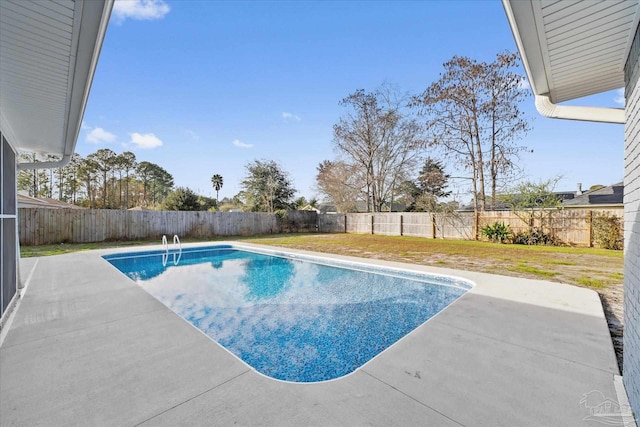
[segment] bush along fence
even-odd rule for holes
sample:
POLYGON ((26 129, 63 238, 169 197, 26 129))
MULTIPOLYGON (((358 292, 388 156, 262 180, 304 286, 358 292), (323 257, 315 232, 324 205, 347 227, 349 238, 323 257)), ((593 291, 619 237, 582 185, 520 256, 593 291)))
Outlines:
POLYGON ((587 210, 557 210, 540 224, 538 218, 530 225, 510 211, 486 211, 476 215, 472 212, 434 213, 374 213, 318 214, 313 211, 291 211, 272 213, 232 212, 143 211, 20 208, 18 215, 20 244, 35 245, 65 243, 86 243, 113 240, 145 240, 160 239, 163 234, 184 237, 206 238, 220 236, 245 236, 289 232, 358 233, 435 238, 471 240, 481 236, 481 228, 499 223, 504 224, 514 233, 524 233, 535 227, 540 227, 556 239, 567 244, 582 246, 622 247, 622 210, 597 211, 587 210))

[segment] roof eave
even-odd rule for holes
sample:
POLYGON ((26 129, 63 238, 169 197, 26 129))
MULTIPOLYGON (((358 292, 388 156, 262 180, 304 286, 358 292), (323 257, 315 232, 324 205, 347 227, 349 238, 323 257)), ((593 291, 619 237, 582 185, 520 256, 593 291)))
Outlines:
POLYGON ((540 95, 549 96, 550 89, 546 76, 544 65, 544 58, 531 2, 525 1, 510 2, 509 0, 502 0, 503 6, 527 76, 532 92, 536 95, 540 95))
POLYGON ((599 209, 620 208, 624 208, 624 203, 610 203, 608 204, 586 204, 576 205, 561 205, 562 210, 563 209, 599 209))
MULTIPOLYGON (((93 0, 79 2, 76 7, 82 8, 74 17, 74 48, 75 60, 70 75, 67 95, 66 112, 63 127, 63 144, 61 152, 49 153, 62 156, 61 161, 53 162, 23 163, 18 165, 20 169, 48 168, 61 167, 68 163, 74 152, 95 71, 108 25, 114 0, 93 0)), ((20 140, 15 138, 15 135, 11 135, 16 149, 21 149, 20 140)), ((3 130, 7 129, 11 133, 11 126, 3 121, 3 130)))
MULTIPOLYGON (((543 27, 540 9, 534 6, 534 0, 502 0, 503 6, 515 40, 532 91, 536 98, 536 107, 539 113, 545 117, 574 120, 622 124, 626 121, 624 109, 619 108, 556 105, 556 102, 569 99, 558 99, 553 84, 550 80, 551 66, 549 60, 549 54, 546 42, 546 35, 539 32, 543 27)), ((584 92, 579 96, 585 96, 596 92, 584 92)))

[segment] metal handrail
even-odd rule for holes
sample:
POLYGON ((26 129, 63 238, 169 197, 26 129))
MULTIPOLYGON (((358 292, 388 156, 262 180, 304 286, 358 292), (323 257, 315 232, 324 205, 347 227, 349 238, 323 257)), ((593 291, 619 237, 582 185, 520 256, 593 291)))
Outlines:
POLYGON ((169 252, 168 246, 168 242, 166 236, 167 235, 163 235, 162 240, 162 244, 164 251, 164 253, 162 255, 162 261, 163 267, 167 267, 166 266, 168 259, 168 250, 169 252))
POLYGON ((175 251, 173 255, 174 257, 174 265, 177 265, 179 262, 181 257, 182 251, 181 243, 179 238, 177 234, 173 236, 173 241, 174 247, 177 243, 178 247, 178 256, 176 259, 176 253, 175 251))
MULTIPOLYGON (((173 263, 177 266, 181 258, 182 253, 182 249, 180 240, 177 234, 173 236, 173 241, 174 251, 172 252, 173 256, 173 263), (177 246, 177 249, 174 248, 177 246)), ((164 252, 162 255, 162 261, 163 267, 166 267, 168 260, 169 251, 168 242, 166 235, 163 235, 162 239, 162 243, 164 252)))

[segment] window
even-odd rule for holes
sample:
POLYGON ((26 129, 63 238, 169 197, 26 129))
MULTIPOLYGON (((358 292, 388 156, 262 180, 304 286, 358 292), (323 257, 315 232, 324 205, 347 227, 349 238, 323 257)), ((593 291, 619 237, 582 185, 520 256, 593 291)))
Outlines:
POLYGON ((1 190, 0 197, 0 258, 2 262, 0 266, 0 317, 4 314, 16 293, 17 287, 17 242, 16 223, 17 219, 16 210, 16 160, 14 151, 0 132, 1 149, 0 154, 0 186, 1 190))

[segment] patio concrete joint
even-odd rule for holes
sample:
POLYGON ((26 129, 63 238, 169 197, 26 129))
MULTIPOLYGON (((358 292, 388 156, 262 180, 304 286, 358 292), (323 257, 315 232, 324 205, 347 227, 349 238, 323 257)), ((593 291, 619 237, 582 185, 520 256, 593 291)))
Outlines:
POLYGON ((488 335, 482 334, 472 330, 449 324, 447 326, 461 331, 504 344, 517 347, 531 352, 536 354, 540 354, 560 360, 579 365, 590 369, 594 369, 606 374, 617 375, 606 369, 599 368, 601 367, 586 364, 577 360, 566 358, 559 355, 525 346, 523 345, 504 340, 488 335))
POLYGON ((361 369, 360 371, 379 382, 392 389, 415 402, 435 412, 453 422, 461 426, 465 425, 456 420, 443 413, 421 401, 390 384, 377 377, 371 373, 366 371, 365 369, 361 369))
POLYGON ((171 407, 159 412, 152 416, 139 423, 135 424, 134 427, 140 426, 154 419, 155 418, 173 410, 185 404, 222 386, 232 382, 236 380, 251 371, 253 370, 248 368, 239 374, 232 377, 222 382, 183 401, 174 405, 171 407))

